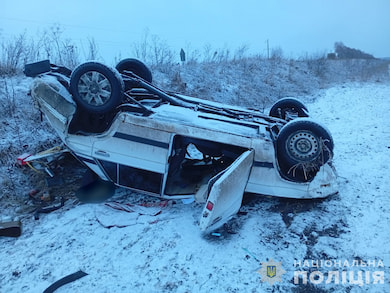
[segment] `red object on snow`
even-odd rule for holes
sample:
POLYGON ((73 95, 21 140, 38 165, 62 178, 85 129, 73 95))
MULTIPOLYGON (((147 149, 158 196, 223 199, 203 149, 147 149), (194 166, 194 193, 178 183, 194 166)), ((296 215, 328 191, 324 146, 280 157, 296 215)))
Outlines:
POLYGON ((23 166, 27 164, 27 162, 25 160, 32 155, 28 153, 25 153, 21 155, 17 158, 17 164, 21 166, 23 166))

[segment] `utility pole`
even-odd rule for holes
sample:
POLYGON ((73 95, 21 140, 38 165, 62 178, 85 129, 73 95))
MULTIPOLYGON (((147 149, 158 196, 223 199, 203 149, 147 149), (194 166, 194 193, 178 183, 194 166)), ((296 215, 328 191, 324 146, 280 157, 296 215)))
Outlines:
POLYGON ((267 56, 269 60, 270 58, 269 43, 269 39, 266 40, 267 48, 267 56))

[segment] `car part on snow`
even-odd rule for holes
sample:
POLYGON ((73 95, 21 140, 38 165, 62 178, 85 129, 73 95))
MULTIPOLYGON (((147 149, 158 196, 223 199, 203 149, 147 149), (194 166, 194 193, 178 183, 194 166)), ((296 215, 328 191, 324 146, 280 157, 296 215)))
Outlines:
POLYGON ((40 198, 42 200, 40 201, 47 202, 52 201, 53 199, 49 191, 47 190, 45 190, 42 194, 40 198))
POLYGON ((308 117, 308 111, 306 107, 303 103, 298 100, 294 98, 283 98, 274 103, 270 110, 269 114, 270 116, 279 118, 288 121, 294 119, 298 117, 308 117))
POLYGON ((17 157, 16 165, 17 164, 19 166, 24 166, 28 164, 27 159, 32 155, 28 153, 23 153, 23 154, 17 157))
POLYGON ((4 220, 0 221, 0 236, 13 237, 19 237, 21 234, 21 224, 20 220, 4 220))
POLYGON ((172 201, 163 201, 155 203, 132 204, 113 202, 108 202, 104 204, 95 206, 95 217, 99 224, 108 229, 115 227, 121 228, 131 226, 142 223, 154 224, 163 220, 171 219, 172 217, 164 214, 163 211, 171 208, 173 203, 172 201))
POLYGON ((69 152, 69 149, 62 146, 57 146, 46 150, 33 155, 25 153, 17 158, 17 164, 21 166, 27 165, 29 167, 33 170, 38 173, 42 173, 46 172, 50 177, 54 177, 53 171, 51 169, 51 163, 57 160, 64 154, 69 152))
POLYGON ((119 73, 126 73, 126 71, 130 71, 132 72, 139 77, 150 83, 152 83, 152 74, 150 70, 145 64, 140 61, 136 59, 131 58, 127 58, 127 59, 122 60, 117 64, 116 69, 117 69, 119 73))
POLYGON ((89 112, 102 114, 110 111, 116 107, 122 102, 124 90, 124 83, 117 70, 100 63, 94 62, 88 62, 80 65, 72 72, 70 80, 70 91, 77 104, 89 112))
POLYGON ((83 277, 89 275, 81 270, 77 272, 66 276, 57 281, 51 285, 46 289, 45 289, 43 293, 52 293, 60 287, 66 284, 70 283, 79 279, 83 277))
POLYGON ((35 196, 41 191, 38 189, 33 189, 29 191, 26 195, 26 196, 30 198, 35 199, 35 196))
POLYGON ((253 162, 254 154, 253 150, 246 151, 239 157, 227 168, 212 178, 209 182, 209 196, 206 204, 203 210, 199 224, 201 231, 206 232, 219 228, 235 215, 240 209, 246 184, 248 180, 253 162))
POLYGON ((242 247, 243 250, 249 255, 246 255, 252 257, 255 261, 260 262, 261 262, 258 257, 254 256, 256 255, 250 251, 246 248, 242 247))
POLYGON ((58 159, 58 157, 64 154, 69 152, 69 149, 68 149, 63 146, 57 146, 53 147, 38 153, 34 155, 30 155, 24 160, 27 164, 27 162, 32 162, 32 161, 45 159, 50 157, 51 158, 50 161, 57 159, 58 159))
POLYGON ((24 74, 29 77, 35 77, 41 74, 48 73, 48 72, 59 73, 69 77, 71 73, 71 70, 65 67, 61 66, 57 66, 53 64, 51 64, 49 60, 44 60, 42 61, 36 62, 34 63, 26 64, 24 70, 24 74))
POLYGON ((277 138, 277 155, 279 166, 283 176, 298 182, 306 182, 311 180, 316 174, 320 167, 327 163, 333 157, 333 140, 331 135, 326 128, 315 122, 309 119, 298 119, 289 122, 281 129, 277 138))
POLYGON ((51 70, 50 61, 48 60, 45 60, 41 61, 29 64, 26 64, 24 70, 24 74, 29 77, 35 77, 41 74, 52 71, 51 70))
POLYGON ((64 197, 61 197, 60 200, 60 202, 52 204, 53 205, 43 207, 39 207, 35 212, 34 214, 34 218, 35 220, 39 220, 39 214, 44 213, 49 213, 57 210, 64 206, 65 201, 64 197))

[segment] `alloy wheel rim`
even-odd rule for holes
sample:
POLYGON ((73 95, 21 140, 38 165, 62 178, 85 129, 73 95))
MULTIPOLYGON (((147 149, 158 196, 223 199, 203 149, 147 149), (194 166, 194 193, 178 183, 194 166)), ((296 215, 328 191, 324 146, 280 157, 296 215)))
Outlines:
POLYGON ((103 105, 108 102, 111 96, 112 92, 111 84, 107 78, 102 74, 96 71, 90 71, 81 75, 78 85, 78 91, 80 96, 83 101, 90 105, 99 106, 103 105))

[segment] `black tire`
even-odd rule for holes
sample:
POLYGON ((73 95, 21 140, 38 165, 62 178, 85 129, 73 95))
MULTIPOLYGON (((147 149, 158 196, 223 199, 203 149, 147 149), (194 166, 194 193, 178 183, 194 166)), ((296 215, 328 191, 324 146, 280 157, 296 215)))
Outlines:
POLYGON ((70 91, 74 99, 79 106, 91 113, 103 114, 113 110, 122 102, 124 89, 124 84, 120 75, 116 70, 98 62, 88 62, 80 65, 72 72, 70 79, 70 91))
POLYGON ((283 98, 274 103, 270 110, 269 115, 269 116, 279 118, 286 120, 290 120, 293 119, 289 117, 295 117, 293 116, 300 117, 308 117, 308 110, 304 104, 298 100, 294 98, 283 98))
POLYGON ((334 146, 332 137, 328 130, 314 121, 307 119, 296 119, 288 123, 281 129, 276 141, 277 151, 277 157, 280 170, 283 176, 288 179, 298 182, 304 182, 311 181, 314 177, 319 169, 331 159, 333 155, 333 148, 334 146))
POLYGON ((150 83, 152 83, 152 74, 148 67, 143 63, 140 61, 136 59, 131 58, 127 58, 127 59, 122 60, 117 64, 116 68, 120 73, 124 73, 124 71, 130 71, 132 72, 146 81, 150 83))

